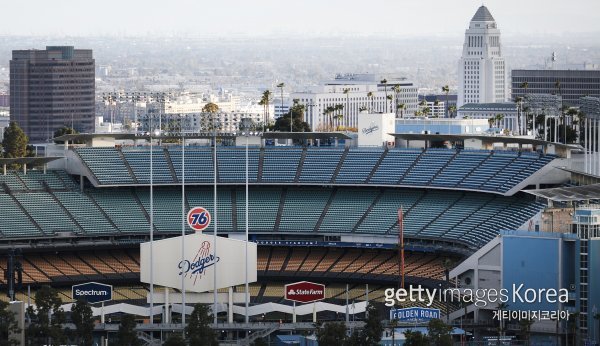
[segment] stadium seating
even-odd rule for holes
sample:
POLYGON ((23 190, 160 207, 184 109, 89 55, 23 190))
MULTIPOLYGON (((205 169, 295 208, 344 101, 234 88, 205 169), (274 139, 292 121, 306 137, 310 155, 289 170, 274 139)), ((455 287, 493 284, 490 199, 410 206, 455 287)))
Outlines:
MULTIPOLYGON (((308 186, 299 187, 249 186, 249 231, 254 234, 280 232, 336 234, 351 233, 377 235, 398 234, 397 211, 401 206, 404 212, 404 230, 407 237, 427 239, 439 239, 462 243, 470 247, 477 247, 496 236, 500 229, 517 229, 542 209, 543 205, 526 196, 509 197, 475 192, 445 191, 425 189, 356 187, 342 187, 328 188, 308 186)), ((24 183, 19 190, 0 191, 0 207, 8 217, 0 226, 1 237, 36 237, 64 232, 72 232, 78 235, 145 234, 149 231, 150 193, 148 187, 90 188, 83 191, 68 177, 55 172, 47 175, 36 174, 36 181, 43 186, 56 186, 61 188, 47 190, 27 189, 24 183)), ((154 229, 165 234, 177 234, 181 232, 181 188, 171 186, 156 186, 154 190, 154 229)), ((245 228, 245 189, 238 186, 219 186, 217 219, 220 232, 243 232, 245 228)), ((187 186, 186 191, 185 208, 202 206, 213 209, 213 189, 209 186, 187 186)), ((214 223, 206 231, 213 231, 214 223)))
POLYGON ((99 183, 104 185, 127 184, 133 184, 134 180, 127 169, 124 162, 117 149, 113 148, 79 148, 75 151, 90 170, 99 183))
MULTIPOLYGON (((355 184, 365 184, 415 187, 465 189, 505 193, 554 159, 553 155, 512 151, 460 150, 450 149, 393 149, 385 150, 381 148, 297 148, 267 147, 263 149, 252 147, 249 151, 249 183, 342 185, 355 184)), ((101 185, 149 184, 149 147, 124 147, 123 149, 107 148, 77 148, 77 153, 101 185)), ((181 146, 155 147, 153 151, 153 179, 156 184, 175 184, 182 180, 181 146)), ((217 147, 218 182, 225 184, 241 184, 245 182, 245 147, 240 147, 217 147)), ((186 147, 186 183, 191 184, 209 184, 213 182, 212 148, 196 146, 186 147)), ((29 183, 17 179, 6 183, 16 187, 29 183)), ((32 187, 36 186, 35 182, 29 182, 32 187)))

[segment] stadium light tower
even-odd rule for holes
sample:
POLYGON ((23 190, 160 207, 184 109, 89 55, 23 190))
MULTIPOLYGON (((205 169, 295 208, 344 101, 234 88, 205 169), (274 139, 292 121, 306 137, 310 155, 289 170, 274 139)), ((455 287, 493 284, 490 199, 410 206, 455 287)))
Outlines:
MULTIPOLYGON (((152 325, 154 321, 153 319, 154 303, 154 266, 153 255, 154 227, 153 192, 153 152, 152 129, 152 120, 150 120, 150 130, 149 134, 150 144, 150 158, 149 162, 150 166, 150 261, 151 265, 150 274, 150 321, 152 325)), ((160 130, 155 130, 155 135, 158 136, 160 135, 160 130)))

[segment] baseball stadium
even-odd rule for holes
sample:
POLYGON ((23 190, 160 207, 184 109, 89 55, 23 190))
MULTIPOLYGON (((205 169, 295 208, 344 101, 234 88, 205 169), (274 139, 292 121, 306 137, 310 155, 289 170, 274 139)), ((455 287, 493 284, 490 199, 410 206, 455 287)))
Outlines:
MULTIPOLYGON (((106 324, 121 313, 135 313, 141 321, 150 321, 149 299, 157 301, 152 314, 154 323, 176 323, 181 321, 181 301, 168 301, 166 288, 154 286, 151 299, 149 284, 140 281, 140 244, 182 235, 182 216, 193 207, 202 206, 211 211, 213 221, 203 232, 212 235, 216 224, 218 236, 243 240, 247 221, 249 240, 257 245, 257 281, 249 284, 250 301, 249 322, 277 323, 261 335, 275 333, 286 323, 344 320, 357 321, 364 317, 366 303, 382 304, 385 288, 416 285, 433 288, 456 285, 456 279, 450 280, 450 271, 506 230, 539 231, 547 201, 526 191, 568 185, 568 174, 560 168, 572 148, 535 140, 510 145, 511 138, 497 139, 499 146, 482 145, 480 149, 464 148, 464 139, 447 137, 444 147, 429 146, 435 138, 422 135, 423 147, 351 147, 343 134, 317 134, 325 145, 314 146, 305 133, 294 146, 268 146, 259 136, 255 145, 245 146, 233 136, 218 136, 216 147, 201 136, 186 137, 186 142, 119 135, 65 135, 49 157, 4 159, 4 174, 0 176, 1 246, 19 262, 15 273, 14 299, 27 302, 38 287, 46 284, 58 289, 64 303, 72 303, 71 287, 88 281, 113 285, 113 298, 102 307, 106 324), (297 280, 325 284, 325 304, 301 309, 285 299, 284 286, 297 280)), ((218 322, 244 322, 244 307, 230 304, 218 304, 218 322)), ((445 317, 460 308, 456 305, 435 301, 434 306, 445 317)), ((229 290, 234 294, 246 291, 243 283, 229 290)), ((7 258, 1 259, 0 266, 6 272, 7 258)), ((398 136, 397 141, 420 139, 398 136)), ((7 289, 7 277, 0 282, 7 289)), ((186 226, 185 233, 195 232, 186 226)))

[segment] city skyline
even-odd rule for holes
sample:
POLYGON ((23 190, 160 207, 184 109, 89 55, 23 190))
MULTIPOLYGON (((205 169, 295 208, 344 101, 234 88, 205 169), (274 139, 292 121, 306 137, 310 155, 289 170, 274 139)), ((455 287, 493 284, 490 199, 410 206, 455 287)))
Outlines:
POLYGON ((493 0, 485 2, 471 0, 459 2, 444 2, 440 0, 431 0, 416 2, 393 2, 377 0, 368 4, 358 1, 330 1, 322 3, 312 0, 304 1, 301 6, 291 7, 289 3, 271 0, 265 0, 258 3, 235 0, 208 3, 183 0, 174 0, 167 6, 155 0, 122 2, 107 0, 100 6, 90 8, 87 3, 70 0, 63 0, 50 3, 38 0, 23 3, 11 2, 3 5, 4 13, 12 13, 0 22, 0 32, 4 35, 55 35, 78 36, 110 35, 129 36, 162 35, 171 36, 233 36, 298 35, 307 37, 337 35, 387 35, 405 37, 419 37, 425 35, 463 35, 465 22, 469 20, 473 11, 483 4, 487 6, 501 25, 500 29, 507 35, 527 33, 537 35, 599 32, 600 26, 593 15, 600 9, 600 3, 592 0, 578 0, 550 3, 539 0, 523 2, 512 0, 505 1, 493 0), (577 17, 573 18, 574 8, 585 9, 577 12, 577 17))

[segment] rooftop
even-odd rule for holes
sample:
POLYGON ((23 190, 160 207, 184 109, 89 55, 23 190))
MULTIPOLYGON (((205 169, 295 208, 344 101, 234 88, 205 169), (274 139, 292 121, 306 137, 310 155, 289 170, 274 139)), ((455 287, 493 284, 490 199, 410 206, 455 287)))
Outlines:
POLYGON ((517 104, 510 102, 504 102, 502 103, 467 103, 460 107, 460 110, 500 110, 498 109, 507 110, 512 110, 517 111, 517 104))
POLYGON ((477 11, 473 17, 471 21, 495 21, 495 20, 488 9, 484 6, 482 5, 477 11))

